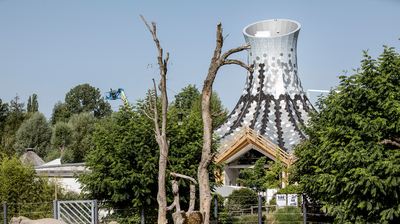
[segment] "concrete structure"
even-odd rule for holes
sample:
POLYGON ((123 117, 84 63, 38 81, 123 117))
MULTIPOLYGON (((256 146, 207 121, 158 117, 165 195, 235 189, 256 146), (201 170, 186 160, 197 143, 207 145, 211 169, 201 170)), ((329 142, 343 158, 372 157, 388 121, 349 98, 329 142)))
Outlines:
POLYGON ((213 132, 220 137, 221 146, 218 150, 217 162, 225 162, 229 164, 225 171, 225 185, 237 185, 236 179, 241 169, 251 167, 258 158, 265 155, 274 160, 277 152, 281 154, 285 164, 289 165, 293 162, 292 149, 300 140, 306 138, 298 126, 308 120, 307 114, 312 106, 303 90, 298 74, 297 55, 297 41, 301 25, 297 22, 290 20, 273 19, 254 23, 244 28, 243 32, 246 42, 252 46, 248 51, 248 64, 254 67, 254 73, 248 73, 246 83, 242 94, 236 106, 226 121, 213 132))

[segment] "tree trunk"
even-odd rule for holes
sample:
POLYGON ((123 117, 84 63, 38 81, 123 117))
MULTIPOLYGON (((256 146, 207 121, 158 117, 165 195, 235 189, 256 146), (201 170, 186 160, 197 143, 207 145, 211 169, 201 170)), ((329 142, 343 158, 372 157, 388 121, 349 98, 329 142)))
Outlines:
POLYGON ((236 64, 246 68, 249 72, 253 72, 253 69, 249 66, 242 62, 237 60, 227 59, 231 54, 250 48, 250 46, 246 45, 232 49, 226 52, 221 56, 221 53, 224 39, 222 35, 222 27, 221 23, 218 23, 217 28, 217 42, 213 57, 210 64, 208 73, 203 85, 202 112, 204 133, 203 141, 202 156, 200 164, 198 168, 199 193, 200 199, 200 212, 205 213, 204 222, 205 224, 209 224, 211 200, 210 184, 209 179, 209 164, 213 161, 215 154, 211 152, 212 140, 212 126, 213 116, 210 110, 210 106, 212 91, 212 86, 219 68, 228 64, 236 64))
POLYGON ((163 61, 163 51, 156 36, 156 23, 152 22, 153 29, 151 29, 142 15, 140 15, 143 20, 151 33, 156 44, 159 54, 157 58, 161 77, 161 79, 158 87, 161 92, 162 102, 162 120, 161 133, 158 120, 157 99, 157 90, 154 78, 153 81, 155 93, 154 106, 153 108, 152 101, 152 97, 149 90, 149 114, 144 111, 145 115, 152 119, 155 125, 155 137, 160 149, 159 162, 158 190, 157 201, 159 205, 158 220, 158 224, 163 224, 167 223, 166 214, 167 209, 166 190, 166 169, 168 154, 169 143, 167 140, 166 132, 167 120, 167 113, 168 101, 166 89, 166 84, 167 64, 169 57, 168 51, 166 57, 163 61), (154 116, 151 116, 151 112, 153 112, 154 116))

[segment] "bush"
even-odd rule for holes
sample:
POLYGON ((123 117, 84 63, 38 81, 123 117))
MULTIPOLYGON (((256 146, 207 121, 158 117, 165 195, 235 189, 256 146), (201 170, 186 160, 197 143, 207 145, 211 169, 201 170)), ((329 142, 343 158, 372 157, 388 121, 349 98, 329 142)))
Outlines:
POLYGON ((281 189, 276 193, 278 194, 302 194, 303 192, 301 186, 291 185, 290 185, 286 187, 281 189))
MULTIPOLYGON (((216 193, 211 195, 212 197, 210 213, 210 217, 212 221, 214 218, 214 209, 215 205, 214 200, 214 196, 217 195, 218 209, 218 214, 223 213, 221 212, 226 212, 225 205, 224 207, 224 202, 225 198, 222 196, 216 193)), ((220 214, 219 217, 220 219, 220 214)))
POLYGON ((301 209, 297 207, 291 206, 286 206, 286 207, 279 209, 275 212, 274 216, 274 220, 280 222, 287 222, 302 221, 303 219, 302 215, 301 214, 301 209))
POLYGON ((245 208, 250 208, 250 206, 254 205, 258 205, 257 194, 252 190, 248 188, 243 188, 239 189, 235 189, 228 197, 227 208, 229 210, 239 210, 245 208))

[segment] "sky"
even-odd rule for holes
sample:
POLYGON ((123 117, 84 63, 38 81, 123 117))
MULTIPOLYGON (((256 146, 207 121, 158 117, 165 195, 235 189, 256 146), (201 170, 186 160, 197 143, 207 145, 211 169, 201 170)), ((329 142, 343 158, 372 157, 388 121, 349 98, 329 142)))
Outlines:
MULTIPOLYGON (((286 19, 298 21, 301 25, 297 49, 298 70, 304 91, 311 89, 326 90, 339 85, 339 77, 347 70, 347 75, 355 74, 353 70, 359 67, 365 49, 374 59, 383 52, 383 44, 394 48, 400 53, 400 0, 283 0, 279 1, 263 0, 213 0, 193 1, 173 0, 156 1, 120 0, 110 1, 98 0, 0 0, 0 100, 9 103, 17 94, 26 105, 29 95, 38 94, 39 109, 47 118, 51 117, 53 107, 59 101, 64 102, 66 93, 75 86, 87 83, 99 89, 102 94, 110 89, 124 88, 130 102, 145 98, 146 91, 153 87, 152 79, 160 80, 157 62, 158 51, 151 35, 140 16, 141 13, 149 24, 152 20, 157 23, 157 36, 164 51, 170 53, 167 78, 168 97, 170 102, 174 100, 174 96, 189 84, 195 85, 201 90, 215 47, 217 22, 222 22, 225 39, 223 51, 246 44, 242 32, 244 27, 255 22, 272 19, 286 19)), ((247 74, 243 68, 235 65, 221 67, 213 86, 218 93, 224 106, 231 112, 234 108, 243 90, 247 74)), ((247 62, 247 52, 233 54, 230 58, 247 62)), ((110 101, 113 110, 118 110, 123 101, 110 101)), ((318 93, 311 92, 310 97, 313 104, 317 99, 318 93)))

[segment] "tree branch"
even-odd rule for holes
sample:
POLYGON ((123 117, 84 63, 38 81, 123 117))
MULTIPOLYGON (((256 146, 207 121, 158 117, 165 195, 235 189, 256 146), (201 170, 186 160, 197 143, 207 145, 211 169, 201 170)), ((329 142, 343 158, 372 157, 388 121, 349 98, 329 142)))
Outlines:
POLYGON ((150 119, 154 121, 154 118, 150 117, 145 110, 142 109, 143 113, 150 119))
POLYGON ((387 139, 385 139, 381 141, 381 144, 386 145, 390 144, 391 145, 396 146, 400 148, 400 144, 398 142, 387 139))
POLYGON ((248 49, 252 48, 251 47, 251 46, 247 44, 233 49, 231 49, 224 53, 220 58, 222 59, 219 59, 225 61, 231 54, 235 53, 248 49))
POLYGON ((232 59, 228 59, 224 61, 223 64, 223 65, 234 64, 238 65, 246 69, 251 73, 255 72, 254 71, 254 69, 250 66, 249 66, 246 64, 238 60, 232 59))
POLYGON ((197 181, 193 178, 182 174, 174 173, 170 173, 170 175, 174 177, 178 177, 189 180, 196 184, 197 184, 197 181))
POLYGON ((214 114, 212 115, 214 119, 215 118, 216 118, 225 113, 227 112, 223 110, 224 111, 222 111, 219 113, 214 114))
POLYGON ((202 165, 203 167, 208 168, 208 167, 214 158, 217 154, 217 152, 215 152, 210 155, 208 157, 204 162, 202 165))

